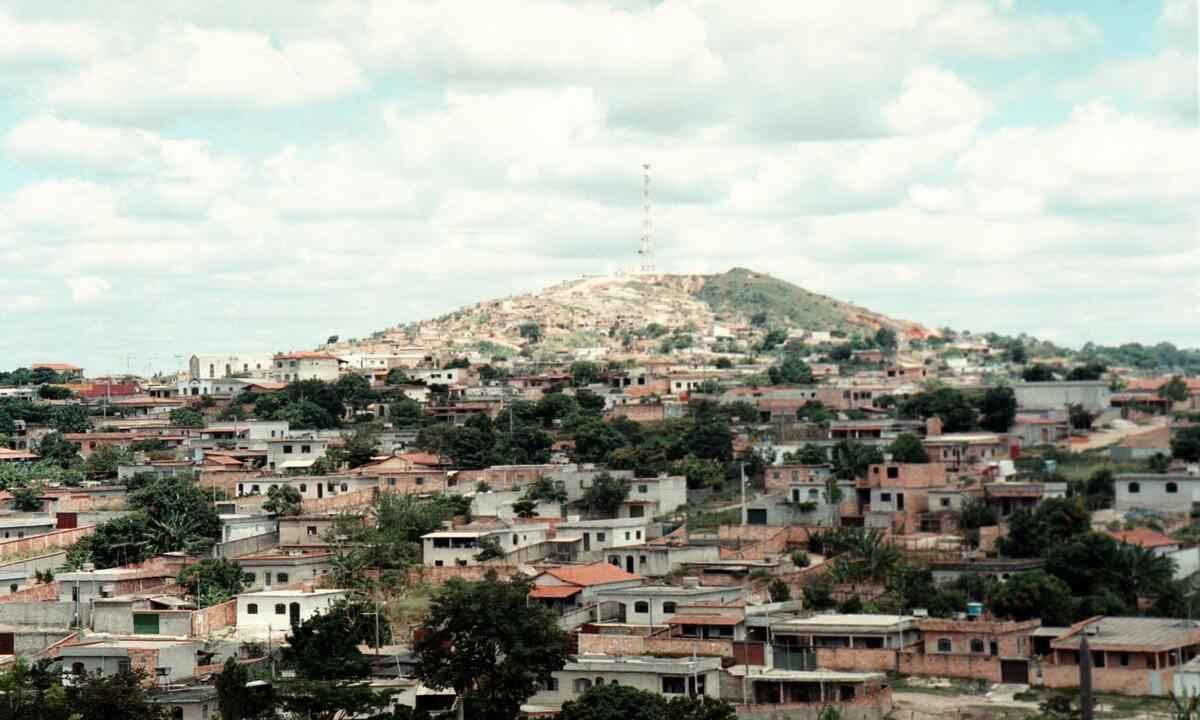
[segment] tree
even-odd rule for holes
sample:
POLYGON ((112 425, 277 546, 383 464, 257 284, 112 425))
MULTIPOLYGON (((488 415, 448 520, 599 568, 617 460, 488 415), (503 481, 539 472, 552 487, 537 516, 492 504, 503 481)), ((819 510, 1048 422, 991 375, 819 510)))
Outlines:
POLYGON ((354 373, 348 373, 340 376, 335 385, 337 393, 342 403, 358 410, 362 410, 377 399, 377 395, 371 387, 371 382, 367 377, 354 373))
POLYGON ((833 447, 831 452, 834 476, 841 480, 853 480, 866 477, 868 469, 871 464, 878 464, 883 462, 883 457, 878 448, 847 440, 838 442, 833 447))
POLYGON ((38 389, 38 397, 45 400, 63 400, 71 398, 75 395, 69 388, 59 385, 41 385, 38 389))
POLYGON ((916 435, 909 433, 901 433, 887 448, 887 452, 891 454, 893 462, 901 463, 924 464, 929 462, 929 458, 924 446, 921 441, 916 435))
POLYGON ((413 645, 418 662, 416 677, 430 687, 454 689, 465 701, 468 716, 489 720, 507 720, 519 716, 521 704, 537 692, 542 682, 564 666, 569 652, 566 634, 559 628, 557 614, 539 604, 529 602, 530 581, 517 577, 503 582, 490 572, 484 580, 472 583, 452 578, 435 593, 421 637, 413 645))
POLYGON ((693 454, 699 458, 716 460, 726 464, 733 459, 733 434, 728 422, 718 416, 714 415, 707 417, 700 417, 685 434, 683 440, 685 453, 693 454))
POLYGON ((173 410, 169 414, 169 418, 172 425, 180 427, 198 428, 204 427, 205 423, 203 415, 199 411, 189 408, 178 408, 173 410))
POLYGON ((992 612, 998 616, 1018 621, 1039 618, 1047 626, 1069 626, 1073 618, 1073 598, 1071 590, 1062 580, 1041 570, 1013 574, 1006 582, 998 584, 990 600, 992 612))
POLYGON ((400 368, 390 368, 385 378, 385 384, 389 386, 407 384, 411 381, 404 370, 400 368))
MULTIPOLYGON (((376 608, 365 603, 341 600, 320 613, 315 614, 298 624, 293 624, 282 658, 285 663, 294 668, 298 677, 315 680, 349 680, 367 678, 370 673, 370 661, 357 647, 361 644, 374 645, 376 624, 373 614, 376 608)), ((390 641, 390 625, 378 622, 381 645, 390 641)))
POLYGON ((226 660, 223 670, 215 679, 215 688, 218 694, 218 704, 222 720, 256 720, 273 717, 276 700, 273 687, 268 684, 251 687, 246 687, 250 681, 250 674, 245 665, 240 664, 231 656, 226 660))
POLYGON ((585 489, 579 503, 586 510, 604 517, 615 517, 622 503, 627 499, 630 489, 629 484, 606 473, 600 473, 592 479, 592 484, 585 489))
POLYGON ((1028 358, 1028 354, 1024 346, 1020 344, 1014 344, 1008 349, 1007 353, 1009 362, 1017 364, 1024 364, 1028 358))
POLYGON ((568 499, 568 495, 564 487, 560 486, 549 477, 540 476, 526 489, 525 498, 535 502, 565 503, 568 499))
POLYGON ((519 331, 520 337, 528 341, 529 344, 536 344, 543 338, 541 326, 536 323, 526 323, 520 326, 519 331))
POLYGON ((592 419, 583 423, 574 430, 574 436, 575 446, 574 451, 575 459, 580 462, 602 462, 611 451, 624 447, 626 443, 625 437, 609 424, 597 419, 592 419))
POLYGON ((1055 375, 1052 368, 1044 364, 1036 363, 1025 368, 1022 374, 1023 380, 1027 382, 1049 382, 1055 380, 1055 375))
POLYGON ((366 427, 358 427, 348 436, 343 436, 343 444, 339 446, 333 446, 326 452, 335 466, 345 465, 352 469, 366 464, 371 461, 378 451, 378 435, 373 429, 366 427))
POLYGON ((61 468, 68 468, 78 462, 80 445, 76 443, 66 440, 60 432, 51 432, 44 436, 38 446, 39 455, 45 460, 53 463, 61 468))
POLYGON ((1072 428, 1086 430, 1091 429, 1095 416, 1081 404, 1073 404, 1069 406, 1069 421, 1072 428))
POLYGON ((1194 425, 1189 427, 1181 428, 1171 441, 1171 450, 1174 457, 1187 462, 1200 462, 1200 425, 1194 425))
POLYGON ((811 369, 798 355, 788 354, 783 360, 779 366, 774 366, 768 369, 768 379, 772 385, 809 385, 813 383, 813 377, 811 369))
POLYGON ((791 600, 791 592, 789 587, 781 578, 774 578, 768 586, 768 594, 771 602, 783 602, 791 600))
POLYGON ((716 359, 715 367, 718 369, 730 369, 734 366, 732 362, 729 358, 723 357, 716 359))
POLYGON ((792 456, 790 462, 806 465, 818 465, 827 463, 829 459, 828 455, 825 449, 812 443, 807 443, 798 449, 792 456))
POLYGON ((512 507, 515 515, 521 518, 530 518, 538 516, 537 509, 537 502, 529 499, 522 499, 514 502, 512 507))
POLYGON ((1184 379, 1177 375, 1159 388, 1158 393, 1159 397, 1170 401, 1174 403, 1185 402, 1190 396, 1190 390, 1184 379))
POLYGON ((89 480, 99 480, 116 478, 118 473, 118 466, 124 462, 129 462, 129 454, 107 445, 101 445, 93 451, 84 464, 84 472, 89 480))
POLYGON ((15 489, 12 493, 13 497, 13 509, 19 512, 37 512, 41 510, 43 505, 40 494, 36 489, 27 487, 15 489))
POLYGON ((1045 500, 1034 510, 1021 509, 1014 512, 1009 518, 1009 534, 998 541, 997 547, 1001 554, 1008 557, 1025 558, 1039 557, 1051 548, 1064 543, 1077 536, 1088 532, 1090 528, 1090 517, 1079 498, 1050 498, 1045 500))
POLYGON ((1007 433, 1012 425, 1017 413, 1018 405, 1014 390, 1010 387, 1004 386, 990 387, 979 399, 978 408, 981 415, 979 423, 986 430, 997 433, 1007 433))
POLYGON ((887 351, 894 351, 897 345, 897 340, 896 333, 891 328, 885 327, 880 327, 876 332, 874 336, 874 340, 877 346, 887 351))
POLYGON ((268 489, 267 498, 262 507, 267 512, 275 515, 287 517, 301 514, 303 510, 303 497, 297 489, 290 485, 275 485, 268 489))
POLYGON ((388 415, 395 427, 402 428, 420 427, 426 423, 426 417, 420 403, 410 398, 404 397, 390 405, 388 415))
POLYGON ((597 363, 586 361, 576 361, 570 365, 570 373, 572 380, 572 385, 576 387, 583 387, 599 380, 602 370, 601 366, 597 363))
POLYGON ((1072 368, 1066 376, 1066 380, 1071 381, 1096 381, 1101 380, 1107 369, 1105 365, 1098 363, 1089 363, 1072 368))
POLYGON ((178 580, 190 596, 195 599, 199 607, 207 607, 221 603, 234 598, 250 585, 245 573, 238 562, 221 558, 223 559, 206 559, 194 565, 190 565, 181 570, 178 580))
POLYGON ((327 337, 326 343, 328 345, 332 345, 337 343, 340 339, 339 335, 335 334, 327 337))
POLYGON ((1104 509, 1112 507, 1115 501, 1115 477, 1113 471, 1107 468, 1100 468, 1093 472, 1087 480, 1084 489, 1086 507, 1090 510, 1104 509))
POLYGON ((660 694, 614 683, 591 687, 578 700, 566 702, 558 716, 559 720, 736 720, 735 708, 727 702, 704 696, 697 697, 683 696, 674 697, 669 700, 660 694))
POLYGON ((74 404, 60 406, 54 409, 51 417, 50 424, 54 429, 61 433, 79 433, 86 432, 93 426, 85 406, 74 404))
POLYGON ((900 416, 925 419, 936 416, 940 418, 945 432, 963 432, 972 430, 977 422, 978 410, 963 392, 955 388, 939 387, 932 390, 919 393, 904 401, 900 406, 900 416))

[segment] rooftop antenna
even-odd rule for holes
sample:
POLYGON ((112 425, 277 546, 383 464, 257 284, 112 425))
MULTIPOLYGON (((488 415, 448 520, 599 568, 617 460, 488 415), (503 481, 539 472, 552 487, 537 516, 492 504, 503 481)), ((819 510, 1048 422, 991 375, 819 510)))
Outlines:
POLYGON ((651 165, 643 162, 643 208, 642 231, 639 253, 641 257, 641 264, 640 271, 644 274, 653 274, 655 270, 653 254, 650 194, 650 176, 649 172, 651 165))

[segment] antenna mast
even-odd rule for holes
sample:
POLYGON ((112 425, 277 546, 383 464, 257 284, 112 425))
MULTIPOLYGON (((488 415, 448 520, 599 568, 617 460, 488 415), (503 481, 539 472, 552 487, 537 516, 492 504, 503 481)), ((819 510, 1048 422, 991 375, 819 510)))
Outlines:
POLYGON ((642 231, 639 253, 641 257, 641 264, 640 271, 644 274, 653 274, 655 271, 652 241, 652 230, 650 192, 650 176, 649 172, 651 165, 643 162, 643 208, 642 231))

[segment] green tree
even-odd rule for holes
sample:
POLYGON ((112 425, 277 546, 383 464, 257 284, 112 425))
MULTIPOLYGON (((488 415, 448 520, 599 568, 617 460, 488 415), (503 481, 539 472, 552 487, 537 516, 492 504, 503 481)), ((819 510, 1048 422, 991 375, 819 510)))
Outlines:
POLYGON ((1012 425, 1017 413, 1018 405, 1014 391, 1011 387, 1002 386, 988 388, 980 398, 978 402, 978 407, 980 414, 980 425, 986 430, 997 433, 1007 433, 1012 425))
POLYGON ((768 586, 768 592, 771 602, 783 602, 791 600, 791 592, 789 587, 784 581, 779 578, 774 578, 768 586))
POLYGON ((378 433, 371 427, 358 427, 352 433, 343 436, 341 445, 331 447, 326 454, 336 467, 343 464, 352 469, 369 463, 378 452, 378 433))
MULTIPOLYGON (((349 680, 367 678, 370 673, 370 660, 357 648, 361 644, 374 645, 376 624, 373 615, 375 608, 368 604, 343 600, 293 626, 282 654, 282 661, 294 669, 298 677, 313 680, 349 680)), ((386 623, 379 623, 381 645, 390 641, 390 626, 386 623)))
POLYGON ((1048 550, 1090 531, 1090 516, 1079 498, 1049 498, 1040 503, 1035 510, 1020 509, 1014 512, 1009 518, 1009 534, 997 542, 997 549, 1006 557, 1026 558, 1039 557, 1048 550))
POLYGON ((1066 377, 1067 381, 1096 381, 1101 380, 1107 369, 1103 364, 1097 363, 1087 363, 1087 364, 1075 367, 1070 370, 1066 377))
POLYGON ((15 489, 12 493, 13 497, 13 509, 19 512, 36 512, 41 511, 43 504, 40 496, 40 492, 35 488, 23 487, 15 489))
POLYGON ((829 463, 829 457, 825 449, 812 443, 807 443, 799 448, 791 457, 788 462, 792 462, 804 465, 819 465, 829 463))
POLYGON ((1026 367, 1022 373, 1023 380, 1027 382, 1050 382, 1056 379, 1052 368, 1044 364, 1036 363, 1026 367))
POLYGON ((572 384, 576 387, 582 387, 598 381, 602 372, 602 367, 597 363, 586 361, 577 361, 572 363, 569 370, 572 380, 572 384))
POLYGON ((657 693, 641 690, 625 685, 609 684, 595 686, 586 691, 578 700, 566 702, 559 716, 560 720, 736 720, 735 708, 727 702, 704 696, 697 697, 681 696, 668 699, 657 693))
POLYGON ((276 698, 273 686, 266 684, 259 686, 248 686, 251 680, 251 676, 245 665, 239 663, 232 656, 226 660, 223 671, 216 676, 214 684, 218 694, 218 703, 221 720, 264 720, 275 717, 276 698))
POLYGON ((172 425, 180 427, 198 428, 204 427, 205 421, 203 416, 199 411, 186 407, 172 410, 169 414, 170 421, 172 425))
POLYGON ((78 462, 80 445, 65 439, 61 432, 51 432, 44 436, 38 446, 38 453, 43 459, 56 465, 61 468, 68 468, 78 462))
POLYGON ((235 597, 251 584, 238 561, 223 559, 206 559, 196 564, 185 567, 179 574, 178 582, 197 603, 199 607, 207 607, 225 602, 235 597))
POLYGON ((627 499, 630 489, 629 484, 606 473, 600 473, 593 478, 590 486, 585 489, 579 501, 580 506, 590 512, 606 517, 615 517, 622 503, 627 499))
POLYGON ((1068 409, 1069 421, 1072 428, 1077 429, 1087 430, 1091 429, 1096 416, 1080 404, 1071 404, 1068 409))
POLYGON ((575 459, 580 462, 602 462, 610 452, 625 446, 626 442, 625 437, 609 424, 597 419, 592 419, 583 423, 574 429, 574 436, 575 446, 574 451, 575 459))
POLYGON ((91 429, 92 423, 86 408, 81 405, 71 404, 60 406, 54 409, 50 422, 51 427, 61 433, 79 433, 86 432, 91 429))
POLYGON ((924 464, 929 462, 929 457, 922 442, 916 435, 909 433, 901 433, 887 448, 887 452, 891 454, 893 462, 901 463, 924 464))
POLYGON ((281 516, 293 516, 301 514, 303 510, 303 497, 296 488, 290 485, 275 485, 268 489, 267 498, 262 507, 268 513, 281 516))
POLYGON ((94 450, 84 463, 84 473, 89 480, 101 480, 117 478, 119 464, 131 461, 129 455, 125 452, 107 445, 101 445, 94 450))
POLYGON ((1186 401, 1190 396, 1190 390, 1184 379, 1177 375, 1172 377, 1169 381, 1159 388, 1158 393, 1159 397, 1177 403, 1186 401))
POLYGON ((58 385, 43 385, 38 388, 38 397, 45 400, 63 400, 71 398, 75 395, 69 388, 58 385))
POLYGON ((535 502, 563 503, 568 500, 568 495, 564 487, 560 486, 547 476, 539 476, 532 484, 527 487, 524 497, 535 502))
POLYGON ((734 366, 732 362, 729 358, 723 357, 716 359, 715 367, 719 369, 730 369, 734 366))
POLYGON ((552 610, 528 601, 531 582, 517 577, 503 582, 491 572, 483 581, 470 583, 452 578, 435 593, 421 638, 413 645, 419 663, 415 675, 428 686, 453 689, 465 699, 467 715, 488 720, 509 720, 519 715, 521 705, 538 690, 540 684, 565 665, 568 652, 567 638, 552 610))
POLYGON ((991 610, 995 615, 1017 621, 1038 618, 1046 625, 1063 627, 1071 624, 1073 617, 1073 598, 1071 589, 1059 578, 1040 570, 1013 574, 1006 582, 998 584, 991 598, 991 610))
POLYGON ((526 340, 530 344, 535 344, 541 341, 543 335, 541 327, 536 323, 526 323, 520 326, 519 331, 520 337, 526 340))
POLYGON ((399 428, 421 427, 425 424, 427 419, 420 403, 410 398, 404 397, 390 405, 388 415, 394 425, 399 428))
POLYGON ((385 384, 391 386, 407 384, 411 381, 410 380, 406 372, 400 368, 391 368, 388 372, 385 378, 385 384))
POLYGON ((768 380, 773 385, 809 385, 813 383, 813 377, 811 369, 798 355, 787 354, 779 366, 773 366, 768 369, 768 380))
POLYGON ((946 387, 940 387, 919 393, 901 403, 899 412, 902 417, 919 418, 925 419, 936 416, 941 419, 945 432, 963 432, 972 430, 975 426, 978 414, 977 409, 964 393, 958 389, 946 387))
POLYGON ((841 480, 853 480, 866 477, 870 465, 882 463, 884 458, 878 448, 847 440, 839 442, 833 446, 831 454, 834 476, 841 480))
POLYGON ((367 377, 354 373, 348 373, 340 376, 336 383, 336 391, 343 405, 347 405, 357 410, 362 410, 379 397, 371 387, 371 382, 367 377))
POLYGON ((1200 425, 1181 428, 1171 440, 1171 449, 1173 457, 1188 462, 1200 462, 1200 425))
POLYGON ((875 344, 886 351, 894 351, 897 345, 897 337, 895 332, 891 328, 885 327, 881 327, 876 332, 874 336, 875 344))

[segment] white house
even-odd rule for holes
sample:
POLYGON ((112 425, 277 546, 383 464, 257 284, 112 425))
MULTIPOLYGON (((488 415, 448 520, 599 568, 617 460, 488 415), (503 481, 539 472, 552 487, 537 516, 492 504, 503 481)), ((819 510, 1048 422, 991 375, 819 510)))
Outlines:
POLYGON ((319 380, 327 382, 335 382, 339 379, 340 367, 343 362, 340 358, 325 353, 313 352, 298 352, 274 355, 270 376, 277 381, 290 382, 304 380, 319 380))
POLYGON ((301 470, 309 468, 320 458, 325 454, 327 443, 325 439, 310 433, 297 434, 288 437, 266 440, 267 462, 267 470, 301 470))
POLYGON ((703 695, 714 698, 720 697, 720 674, 722 663, 719 657, 691 657, 683 658, 581 655, 568 662, 548 680, 540 691, 528 701, 531 705, 557 707, 568 701, 577 700, 582 694, 595 685, 614 684, 629 686, 668 698, 687 695, 703 695))
POLYGON ((593 520, 581 520, 577 517, 570 517, 567 522, 559 523, 556 527, 556 538, 561 540, 574 539, 581 539, 582 543, 579 551, 584 555, 594 552, 599 553, 615 548, 643 545, 648 540, 652 524, 645 518, 612 518, 593 520))
POLYGON ((349 599, 349 591, 342 589, 316 589, 312 590, 267 590, 239 595, 237 599, 237 624, 239 637, 265 637, 268 633, 273 634, 289 631, 291 625, 301 623, 341 601, 349 599))
POLYGON ((209 379, 224 378, 236 375, 253 376, 264 376, 272 367, 271 355, 263 353, 216 353, 214 354, 194 354, 189 361, 189 378, 194 379, 209 379))
MULTIPOLYGON (((487 524, 472 523, 451 529, 432 532, 422 536, 424 565, 432 567, 477 565, 481 562, 476 558, 482 551, 485 543, 490 540, 495 542, 499 548, 506 556, 518 551, 544 544, 549 532, 549 526, 537 524, 510 524, 505 523, 487 524)), ((526 560, 541 559, 541 556, 524 558, 526 560)))

